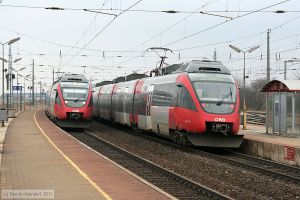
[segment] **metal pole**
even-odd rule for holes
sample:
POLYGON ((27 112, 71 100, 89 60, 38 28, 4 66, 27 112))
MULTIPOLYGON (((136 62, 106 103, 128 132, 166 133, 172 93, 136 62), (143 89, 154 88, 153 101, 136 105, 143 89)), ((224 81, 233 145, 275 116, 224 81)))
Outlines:
POLYGON ((244 60, 243 73, 243 86, 245 89, 245 56, 246 52, 243 52, 244 56, 244 60))
POLYGON ((284 80, 288 79, 287 78, 287 61, 284 61, 284 80))
POLYGON ((269 114, 268 105, 268 92, 265 92, 266 98, 266 103, 265 101, 266 109, 266 132, 268 135, 268 128, 269 124, 268 119, 269 114))
POLYGON ((33 58, 32 71, 32 106, 34 107, 35 104, 34 99, 34 60, 33 58))
POLYGON ((19 101, 18 96, 18 70, 17 72, 17 102, 16 100, 17 104, 16 102, 17 110, 18 113, 18 99, 19 101))
POLYGON ((246 106, 245 93, 245 88, 246 90, 245 83, 245 77, 246 79, 245 74, 245 58, 246 52, 242 51, 244 55, 244 60, 243 75, 243 87, 244 91, 243 98, 243 130, 246 130, 247 128, 246 124, 247 124, 246 110, 246 106))
POLYGON ((267 78, 266 76, 268 83, 270 80, 270 31, 272 30, 268 29, 267 34, 267 78))
POLYGON ((53 75, 52 80, 53 78, 53 84, 54 82, 54 72, 55 74, 54 69, 53 67, 53 75))
POLYGON ((4 108, 4 69, 5 71, 4 66, 4 44, 2 44, 2 54, 3 52, 2 56, 3 60, 2 61, 2 105, 4 108))
POLYGON ((32 102, 31 94, 32 94, 31 90, 31 86, 28 87, 28 88, 30 92, 29 93, 29 105, 33 104, 32 103, 31 100, 32 102))
POLYGON ((26 95, 25 97, 26 92, 25 79, 26 79, 24 76, 24 96, 23 109, 25 111, 26 95))
POLYGON ((42 103, 42 82, 40 80, 39 84, 40 82, 40 99, 39 102, 41 106, 42 103))
POLYGON ((292 134, 295 134, 295 93, 292 93, 292 134))
POLYGON ((22 111, 22 89, 21 87, 20 94, 20 111, 22 111))
POLYGON ((9 45, 9 68, 8 72, 9 86, 10 95, 9 100, 9 108, 11 108, 12 92, 12 60, 11 49, 11 45, 9 45))
POLYGON ((9 73, 7 73, 6 82, 6 90, 7 88, 6 95, 6 99, 7 97, 6 102, 7 115, 8 117, 9 111, 8 113, 9 107, 9 92, 8 94, 9 86, 9 73))

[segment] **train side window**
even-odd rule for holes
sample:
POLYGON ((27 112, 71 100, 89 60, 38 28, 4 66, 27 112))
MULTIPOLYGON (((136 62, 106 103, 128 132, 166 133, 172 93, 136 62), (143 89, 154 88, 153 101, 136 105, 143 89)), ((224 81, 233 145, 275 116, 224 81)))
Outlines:
POLYGON ((160 85, 155 85, 154 90, 152 96, 152 105, 157 106, 167 106, 165 107, 174 106, 175 104, 175 95, 173 91, 172 93, 172 88, 173 88, 172 84, 158 84, 160 85))
POLYGON ((59 97, 58 92, 56 92, 55 99, 55 104, 62 105, 61 102, 60 98, 59 97))
POLYGON ((178 93, 177 104, 178 107, 182 107, 187 109, 196 111, 196 108, 192 98, 189 92, 186 88, 187 87, 181 86, 183 87, 178 87, 177 89, 178 93))

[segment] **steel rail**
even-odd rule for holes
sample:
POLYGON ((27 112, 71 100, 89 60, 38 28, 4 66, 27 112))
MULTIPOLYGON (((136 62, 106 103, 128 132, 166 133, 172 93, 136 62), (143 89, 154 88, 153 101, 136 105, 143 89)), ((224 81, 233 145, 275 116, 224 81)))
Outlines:
MULTIPOLYGON (((173 148, 178 148, 182 150, 200 155, 220 161, 226 163, 230 164, 262 174, 267 175, 271 177, 298 184, 300 184, 300 168, 287 165, 264 159, 235 152, 236 151, 223 150, 223 152, 217 151, 219 152, 213 152, 209 150, 205 150, 197 148, 192 147, 188 147, 177 144, 169 140, 159 137, 154 137, 152 133, 152 135, 144 134, 140 134, 128 129, 124 129, 123 125, 121 131, 123 131, 129 134, 134 134, 135 136, 142 137, 149 140, 158 142, 173 148)), ((120 127, 115 126, 111 128, 120 130, 120 127)))
POLYGON ((84 140, 86 141, 81 140, 78 133, 73 134, 70 132, 68 133, 74 137, 108 158, 119 164, 140 177, 164 191, 175 197, 179 199, 213 199, 217 200, 222 199, 231 199, 231 198, 218 192, 214 190, 204 186, 168 170, 157 165, 145 159, 131 153, 97 136, 89 131, 85 131, 84 140))

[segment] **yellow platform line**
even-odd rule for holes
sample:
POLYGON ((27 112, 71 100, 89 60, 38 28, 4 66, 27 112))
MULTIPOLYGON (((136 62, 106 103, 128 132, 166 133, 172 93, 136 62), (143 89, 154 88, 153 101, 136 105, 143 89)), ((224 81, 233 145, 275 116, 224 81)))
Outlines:
POLYGON ((52 146, 68 161, 76 170, 81 176, 89 182, 92 186, 93 187, 102 195, 108 200, 112 200, 112 198, 101 189, 95 182, 91 180, 89 176, 80 169, 71 159, 60 150, 54 142, 50 139, 39 125, 36 119, 36 116, 37 110, 34 115, 34 120, 37 126, 42 133, 52 146))

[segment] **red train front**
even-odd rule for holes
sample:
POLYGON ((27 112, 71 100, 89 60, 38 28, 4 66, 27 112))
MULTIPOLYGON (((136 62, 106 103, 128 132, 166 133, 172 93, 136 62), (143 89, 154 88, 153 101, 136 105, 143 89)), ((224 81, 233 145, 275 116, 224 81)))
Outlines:
POLYGON ((179 97, 186 106, 174 106, 174 114, 171 114, 171 118, 174 118, 174 123, 177 137, 183 141, 186 139, 194 145, 197 146, 224 147, 239 147, 241 144, 243 136, 238 134, 240 125, 239 104, 240 106, 239 90, 235 81, 226 68, 219 63, 214 62, 204 63, 190 62, 186 70, 188 72, 177 77, 176 82, 177 87, 180 87, 179 97), (209 67, 203 67, 203 63, 209 65, 209 67))
POLYGON ((92 90, 91 86, 89 82, 83 75, 73 74, 67 74, 63 76, 58 80, 54 83, 49 92, 49 99, 48 99, 46 112, 49 117, 60 127, 73 128, 88 128, 91 122, 93 107, 92 90))
POLYGON ((219 147, 229 147, 236 148, 240 146, 242 142, 243 136, 238 134, 240 124, 239 107, 240 103, 238 86, 229 71, 221 62, 209 61, 193 61, 184 64, 176 71, 171 74, 132 80, 118 83, 105 85, 95 88, 94 101, 94 116, 102 119, 109 120, 136 128, 151 131, 181 143, 198 146, 219 147))

